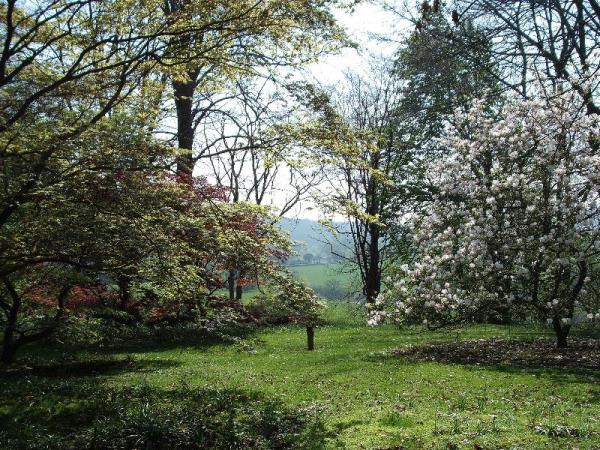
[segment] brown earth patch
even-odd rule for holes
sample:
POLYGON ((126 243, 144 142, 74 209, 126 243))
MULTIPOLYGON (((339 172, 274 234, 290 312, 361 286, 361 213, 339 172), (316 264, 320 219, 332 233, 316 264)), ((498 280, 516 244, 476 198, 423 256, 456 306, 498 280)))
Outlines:
POLYGON ((452 342, 440 342, 418 345, 411 345, 395 349, 393 354, 397 356, 415 360, 426 360, 446 363, 465 364, 496 365, 529 368, 543 368, 548 367, 578 369, 600 369, 600 340, 590 339, 570 339, 569 348, 557 348, 553 341, 547 340, 521 341, 497 339, 480 339, 452 342))

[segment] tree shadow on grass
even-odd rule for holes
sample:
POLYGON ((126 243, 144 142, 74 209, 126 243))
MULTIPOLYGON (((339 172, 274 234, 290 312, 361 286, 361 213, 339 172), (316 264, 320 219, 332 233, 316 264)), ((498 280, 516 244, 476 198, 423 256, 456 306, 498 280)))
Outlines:
POLYGON ((266 398, 260 394, 233 389, 201 389, 184 385, 170 389, 162 389, 143 384, 127 387, 108 387, 91 378, 57 379, 32 378, 29 382, 19 382, 4 386, 0 393, 0 423, 12 424, 8 427, 0 427, 0 448, 22 449, 39 448, 82 449, 218 449, 226 448, 271 449, 322 449, 328 436, 319 417, 309 410, 293 409, 279 402, 266 398))
POLYGON ((23 365, 13 368, 4 369, 0 374, 0 380, 7 380, 29 376, 52 378, 63 378, 92 377, 102 375, 114 375, 125 372, 148 372, 160 369, 175 367, 180 364, 172 360, 154 359, 136 359, 128 358, 116 359, 96 358, 82 360, 54 361, 28 366, 23 365))
POLYGON ((23 366, 43 366, 54 360, 60 360, 66 355, 94 354, 103 359, 111 358, 115 355, 143 353, 157 353, 175 350, 183 351, 192 349, 196 352, 207 352, 219 345, 237 345, 242 350, 248 350, 248 347, 255 347, 262 344, 255 338, 256 332, 251 326, 247 329, 237 330, 233 333, 207 334, 197 329, 187 328, 158 329, 152 330, 145 329, 131 331, 125 335, 118 335, 111 336, 107 339, 94 342, 87 342, 59 343, 55 341, 43 341, 25 346, 17 356, 16 364, 23 366))
POLYGON ((553 341, 541 339, 527 340, 492 339, 479 339, 455 341, 431 342, 419 345, 407 345, 387 353, 371 356, 376 359, 387 358, 401 359, 406 362, 420 362, 424 361, 463 365, 469 368, 491 369, 511 373, 533 373, 539 376, 546 376, 561 382, 581 382, 600 381, 600 341, 592 339, 571 339, 570 347, 565 349, 557 349, 553 341))
POLYGON ((88 347, 96 351, 112 353, 119 352, 159 352, 177 349, 192 348, 196 351, 208 351, 215 346, 222 345, 229 345, 242 342, 246 340, 251 340, 255 338, 258 328, 256 327, 248 326, 217 333, 207 333, 194 328, 181 328, 161 329, 155 330, 150 334, 135 336, 125 339, 115 339, 108 343, 101 346, 96 346, 88 347))

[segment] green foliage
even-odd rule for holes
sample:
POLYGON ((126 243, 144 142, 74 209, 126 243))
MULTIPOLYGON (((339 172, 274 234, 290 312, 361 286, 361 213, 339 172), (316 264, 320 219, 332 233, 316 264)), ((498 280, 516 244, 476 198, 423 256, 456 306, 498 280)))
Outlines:
POLYGON ((267 210, 245 204, 225 205, 225 194, 201 180, 172 175, 171 168, 186 152, 156 138, 168 78, 174 83, 190 82, 201 66, 211 73, 198 88, 218 93, 226 83, 234 85, 240 74, 254 74, 259 66, 300 65, 347 43, 329 8, 332 2, 312 1, 205 1, 173 2, 114 0, 104 2, 88 1, 73 3, 41 2, 25 6, 12 2, 0 6, 5 31, 0 37, 4 49, 0 64, 0 147, 2 195, 0 199, 0 306, 0 324, 4 330, 3 362, 10 362, 19 346, 55 333, 73 308, 67 304, 73 290, 119 285, 115 292, 94 298, 105 308, 135 309, 135 319, 229 322, 228 317, 207 314, 213 305, 205 299, 223 283, 218 274, 232 268, 241 269, 248 278, 270 277, 277 269, 277 264, 289 251, 290 243, 275 227, 267 210))
POLYGON ((318 299, 313 290, 303 282, 294 278, 290 273, 282 271, 274 276, 270 289, 263 293, 257 294, 248 306, 248 311, 267 324, 302 323, 308 325, 315 325, 320 322, 320 314, 325 304, 318 299))
POLYGON ((260 322, 264 324, 275 325, 286 324, 291 323, 290 311, 281 305, 278 297, 268 293, 260 293, 255 295, 247 306, 248 312, 260 322))
POLYGON ((134 335, 139 335, 139 327, 123 322, 124 321, 130 322, 133 318, 128 313, 116 311, 112 308, 105 308, 107 309, 97 311, 92 315, 70 315, 65 321, 60 330, 54 337, 54 340, 61 343, 76 343, 83 346, 92 346, 105 345, 110 342, 125 338, 130 338, 134 335))
POLYGON ((416 29, 401 45, 396 55, 395 68, 398 77, 407 82, 402 90, 401 113, 410 116, 411 123, 410 132, 415 144, 421 147, 420 151, 431 150, 431 139, 440 136, 456 108, 468 108, 472 99, 487 95, 498 90, 495 64, 492 60, 491 44, 473 23, 466 22, 459 25, 449 19, 450 13, 441 1, 436 8, 426 7, 424 2, 416 29))

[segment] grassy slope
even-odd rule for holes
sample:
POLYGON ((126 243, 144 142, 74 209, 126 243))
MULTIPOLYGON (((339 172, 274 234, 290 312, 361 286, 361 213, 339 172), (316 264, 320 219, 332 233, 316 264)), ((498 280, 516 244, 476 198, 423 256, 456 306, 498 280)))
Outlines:
MULTIPOLYGON (((351 289, 352 278, 349 274, 341 273, 339 264, 311 264, 309 265, 293 266, 289 267, 292 273, 296 275, 300 279, 306 282, 311 288, 318 288, 322 286, 326 286, 329 281, 335 279, 340 280, 340 285, 343 290, 347 291, 351 289)), ((250 300, 260 292, 253 286, 244 288, 243 300, 250 300)), ((227 296, 229 291, 225 288, 217 290, 217 294, 227 296)))
MULTIPOLYGON (((353 289, 351 275, 340 271, 340 266, 336 264, 312 264, 308 265, 294 266, 289 268, 294 275, 305 282, 314 289, 326 286, 330 280, 338 279, 340 283, 340 287, 343 292, 351 292, 353 289)), ((243 301, 249 301, 259 294, 259 290, 254 286, 244 287, 243 301)), ((216 292, 218 295, 227 296, 229 291, 224 288, 216 292)))
POLYGON ((291 271, 312 287, 326 285, 331 280, 338 279, 343 287, 350 287, 352 277, 347 273, 341 273, 342 266, 337 264, 309 264, 311 265, 292 266, 291 271))
MULTIPOLYGON (((330 448, 389 448, 401 444, 408 448, 448 448, 449 443, 472 449, 476 443, 485 448, 574 448, 585 449, 600 448, 600 373, 537 369, 515 369, 408 362, 386 356, 384 352, 401 344, 422 342, 431 338, 448 339, 455 335, 425 335, 416 331, 400 332, 391 327, 368 329, 358 317, 354 318, 335 306, 329 313, 333 325, 318 330, 316 335, 317 349, 311 353, 304 350, 304 329, 292 327, 269 329, 260 332, 254 349, 248 351, 247 347, 219 345, 206 348, 166 344, 158 348, 145 348, 133 352, 133 358, 171 363, 164 368, 144 373, 124 373, 106 378, 106 382, 115 385, 146 383, 158 387, 174 386, 183 382, 193 386, 228 387, 259 391, 293 405, 313 406, 321 410, 328 426, 337 436, 330 441, 330 448), (552 439, 535 432, 536 424, 551 430, 560 425, 568 426, 587 436, 552 439)), ((506 328, 470 328, 463 336, 506 335, 506 328)))
POLYGON ((348 299, 360 291, 358 284, 357 285, 358 278, 357 274, 351 272, 348 267, 341 264, 310 264, 312 265, 293 266, 291 269, 295 276, 302 280, 309 286, 315 290, 317 294, 325 298, 333 299, 342 298, 348 299))

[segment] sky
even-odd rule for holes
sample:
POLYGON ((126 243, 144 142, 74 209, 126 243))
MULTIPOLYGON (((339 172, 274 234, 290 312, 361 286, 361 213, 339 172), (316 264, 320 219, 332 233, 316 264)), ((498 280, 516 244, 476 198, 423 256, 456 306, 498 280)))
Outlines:
MULTIPOLYGON (((377 39, 375 35, 390 34, 399 30, 399 24, 397 18, 377 4, 364 2, 356 6, 352 12, 345 10, 338 10, 334 11, 337 20, 346 30, 351 40, 357 44, 358 48, 345 48, 337 54, 327 56, 303 70, 301 76, 306 78, 310 82, 326 87, 332 86, 344 80, 345 74, 348 70, 358 72, 364 71, 369 64, 369 59, 373 56, 391 56, 397 46, 377 39)), ((286 203, 286 190, 288 197, 293 190, 289 188, 289 181, 284 170, 276 179, 273 191, 265 198, 265 204, 269 204, 276 210, 286 203)), ((314 202, 304 201, 295 206, 292 210, 284 215, 289 218, 299 218, 317 220, 324 218, 324 214, 314 202)), ((335 216, 333 220, 344 220, 342 216, 335 216)), ((198 166, 197 170, 203 174, 202 166, 198 166)), ((326 186, 319 187, 321 191, 326 190, 326 186)), ((216 182, 212 178, 208 178, 212 182, 216 182)))
POLYGON ((351 14, 347 11, 337 10, 335 15, 339 23, 345 27, 351 39, 359 45, 358 49, 349 48, 342 50, 340 54, 326 57, 310 68, 311 73, 324 84, 332 84, 343 79, 344 71, 348 69, 359 71, 364 67, 368 60, 370 53, 377 55, 390 55, 394 50, 394 46, 380 42, 374 35, 388 35, 397 28, 396 18, 380 6, 372 3, 360 3, 351 14))
MULTIPOLYGON (((377 39, 376 35, 389 34, 402 28, 395 17, 378 5, 370 3, 360 3, 352 13, 339 10, 335 12, 338 22, 345 27, 350 38, 358 44, 358 49, 350 48, 343 49, 339 54, 324 57, 317 63, 309 67, 309 76, 319 83, 325 86, 334 85, 344 79, 344 73, 348 70, 360 72, 367 66, 370 55, 383 56, 390 56, 394 51, 395 45, 383 43, 377 39)), ((302 202, 285 217, 318 220, 324 217, 318 207, 308 202, 302 202)), ((273 202, 277 205, 277 198, 273 198, 273 202)), ((335 217, 336 221, 343 218, 335 217)))

